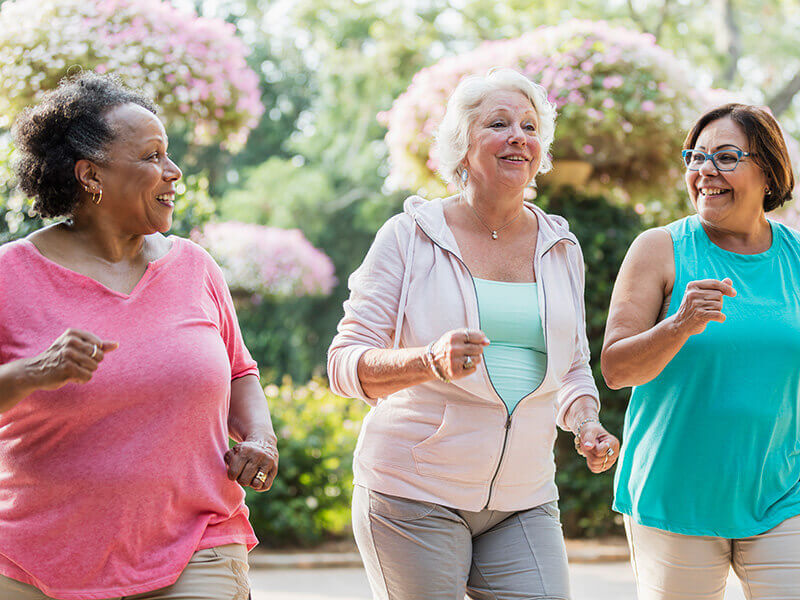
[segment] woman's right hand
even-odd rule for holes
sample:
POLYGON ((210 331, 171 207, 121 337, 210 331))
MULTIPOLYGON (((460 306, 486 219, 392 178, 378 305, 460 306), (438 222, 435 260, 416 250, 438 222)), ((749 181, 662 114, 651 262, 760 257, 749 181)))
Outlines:
POLYGON ((29 371, 35 382, 35 388, 42 390, 55 390, 70 382, 82 384, 88 382, 92 377, 106 353, 117 349, 118 342, 104 341, 91 333, 75 329, 67 329, 62 335, 57 338, 49 348, 29 361, 29 371))
POLYGON ((722 312, 724 296, 734 297, 736 292, 732 285, 732 279, 726 278, 721 281, 710 279, 694 281, 688 283, 680 306, 674 317, 675 324, 688 335, 695 335, 703 332, 710 321, 724 322, 726 317, 722 312))
POLYGON ((491 343, 482 331, 475 329, 457 329, 446 332, 432 345, 433 360, 439 372, 446 378, 450 380, 458 379, 471 374, 482 360, 483 348, 491 343))

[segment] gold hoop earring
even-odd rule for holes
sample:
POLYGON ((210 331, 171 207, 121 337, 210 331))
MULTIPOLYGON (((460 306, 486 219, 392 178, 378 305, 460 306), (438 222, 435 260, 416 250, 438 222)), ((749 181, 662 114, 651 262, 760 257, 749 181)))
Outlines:
POLYGON ((101 204, 103 193, 102 188, 96 193, 92 192, 92 201, 97 205, 101 204))

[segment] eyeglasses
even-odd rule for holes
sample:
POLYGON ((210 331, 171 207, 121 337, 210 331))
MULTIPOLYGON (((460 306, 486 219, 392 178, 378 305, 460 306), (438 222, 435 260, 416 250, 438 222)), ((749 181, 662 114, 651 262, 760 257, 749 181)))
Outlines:
POLYGON ((749 152, 744 152, 738 149, 723 149, 711 154, 706 153, 702 151, 693 149, 682 150, 682 157, 687 169, 691 171, 699 171, 706 160, 710 160, 718 171, 733 171, 738 165, 742 158, 751 156, 749 152))

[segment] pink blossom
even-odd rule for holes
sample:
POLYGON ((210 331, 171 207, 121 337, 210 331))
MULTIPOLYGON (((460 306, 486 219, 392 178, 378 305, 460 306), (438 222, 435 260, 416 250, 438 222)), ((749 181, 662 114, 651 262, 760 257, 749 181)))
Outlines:
POLYGON ((647 100, 642 102, 641 106, 641 110, 645 112, 650 112, 654 110, 655 108, 655 104, 652 100, 647 100))
POLYGON ((585 154, 594 154, 594 149, 592 145, 587 144, 585 145, 584 145, 582 149, 585 154))

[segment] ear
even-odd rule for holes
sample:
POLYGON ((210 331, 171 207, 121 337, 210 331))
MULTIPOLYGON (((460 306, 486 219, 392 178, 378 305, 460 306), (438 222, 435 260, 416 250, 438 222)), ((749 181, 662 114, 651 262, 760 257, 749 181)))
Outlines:
POLYGON ((90 193, 94 193, 102 189, 102 185, 96 165, 92 162, 85 159, 77 160, 74 169, 74 174, 81 187, 82 187, 90 193))

